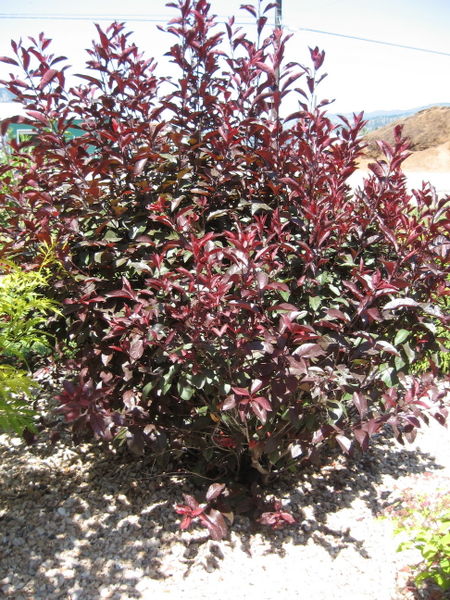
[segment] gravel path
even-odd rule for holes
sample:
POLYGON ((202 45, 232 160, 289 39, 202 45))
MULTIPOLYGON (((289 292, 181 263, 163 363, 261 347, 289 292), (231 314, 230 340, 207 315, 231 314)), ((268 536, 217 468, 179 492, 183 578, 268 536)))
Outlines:
POLYGON ((204 530, 178 533, 178 516, 172 511, 173 504, 181 501, 183 492, 192 491, 190 483, 172 477, 154 477, 150 459, 132 460, 85 446, 74 448, 60 441, 52 450, 42 443, 27 449, 19 439, 0 434, 0 596, 17 600, 66 600, 190 598, 223 600, 234 597, 264 600, 283 599, 318 600, 411 600, 415 598, 443 599, 432 591, 419 596, 405 588, 408 571, 403 569, 414 556, 407 552, 397 554, 392 521, 378 518, 386 509, 411 493, 441 493, 450 490, 450 442, 448 430, 436 424, 420 431, 415 444, 404 447, 381 435, 370 452, 357 461, 341 457, 321 469, 302 474, 286 489, 278 490, 278 495, 298 520, 298 524, 277 532, 262 529, 255 531, 246 518, 237 517, 228 540, 219 543, 207 540, 204 530))

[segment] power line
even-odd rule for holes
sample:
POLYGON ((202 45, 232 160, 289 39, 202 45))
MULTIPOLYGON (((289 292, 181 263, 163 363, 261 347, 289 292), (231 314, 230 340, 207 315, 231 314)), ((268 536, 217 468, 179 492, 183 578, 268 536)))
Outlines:
POLYGON ((5 20, 56 20, 79 21, 125 21, 167 23, 172 17, 168 16, 164 17, 150 16, 135 14, 137 15, 96 15, 82 14, 78 15, 74 14, 50 14, 28 13, 17 14, 9 13, 0 13, 0 19, 5 20))
MULTIPOLYGON (((167 23, 171 17, 167 16, 150 16, 137 14, 131 15, 101 15, 51 14, 25 13, 21 14, 15 13, 0 13, 0 20, 53 20, 76 21, 119 21, 138 22, 167 23)), ((290 27, 285 27, 286 30, 296 33, 302 31, 325 35, 369 43, 410 50, 444 56, 450 56, 450 52, 447 52, 386 41, 339 33, 303 27, 294 28, 290 27)), ((246 20, 241 22, 236 22, 237 25, 251 25, 255 24, 246 20)))
POLYGON ((320 30, 309 28, 302 28, 304 27, 294 28, 286 27, 286 29, 292 32, 296 32, 305 31, 325 35, 333 36, 348 39, 360 41, 382 45, 417 51, 446 56, 450 56, 450 53, 436 50, 406 45, 390 42, 362 37, 320 30))

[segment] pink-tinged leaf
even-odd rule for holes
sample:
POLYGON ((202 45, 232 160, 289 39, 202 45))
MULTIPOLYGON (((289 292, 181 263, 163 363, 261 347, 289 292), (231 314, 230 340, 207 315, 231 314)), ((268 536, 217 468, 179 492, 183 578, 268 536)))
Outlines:
POLYGON ((354 283, 349 281, 343 280, 342 282, 344 286, 351 290, 358 299, 358 300, 362 300, 364 296, 358 288, 354 283))
POLYGON ((421 305, 420 304, 411 298, 398 298, 400 299, 395 299, 387 303, 383 308, 383 310, 394 310, 401 307, 418 307, 421 305))
POLYGON ((219 541, 223 539, 227 536, 228 532, 228 527, 221 512, 212 508, 207 515, 202 515, 202 520, 203 524, 207 527, 210 533, 211 537, 214 541, 219 541))
POLYGON ((128 298, 135 299, 135 296, 131 293, 125 290, 114 290, 104 295, 107 297, 113 297, 128 298))
POLYGON ((88 81, 98 87, 100 87, 102 86, 102 82, 100 80, 88 75, 80 74, 75 74, 76 77, 84 79, 88 81))
POLYGON ((228 328, 228 326, 229 325, 225 324, 219 329, 215 327, 212 327, 211 330, 220 338, 222 337, 228 328))
POLYGON ((290 85, 300 77, 304 74, 300 72, 296 72, 296 73, 290 75, 287 79, 283 81, 282 90, 283 91, 289 88, 290 85))
POLYGON ((145 166, 148 160, 147 156, 146 158, 139 159, 135 164, 134 169, 134 174, 138 176, 142 173, 145 166))
POLYGON ((381 229, 387 238, 393 245, 396 251, 398 251, 398 243, 395 237, 394 232, 381 222, 379 224, 381 229))
POLYGON ((372 319, 376 321, 381 321, 382 319, 382 317, 379 310, 376 308, 369 308, 371 309, 367 309, 366 314, 372 319))
POLYGON ((0 58, 0 62, 2 62, 16 66, 18 66, 18 62, 13 59, 8 57, 3 56, 1 57, 0 58))
POLYGON ((259 517, 258 522, 265 525, 272 526, 277 523, 276 513, 272 512, 265 512, 259 517))
POLYGON ((311 57, 314 67, 315 70, 318 70, 322 65, 325 57, 325 53, 324 51, 320 51, 318 47, 316 47, 313 49, 309 48, 311 57))
POLYGON ((207 491, 206 496, 206 502, 210 502, 220 496, 225 489, 225 484, 215 483, 211 485, 210 485, 207 491))
POLYGON ((285 123, 292 120, 297 120, 305 116, 305 114, 303 111, 300 111, 289 114, 285 119, 284 118, 285 123))
POLYGON ((264 27, 267 22, 267 17, 260 17, 257 21, 257 29, 258 35, 260 35, 264 27))
POLYGON ((381 427, 381 423, 377 422, 377 420, 375 419, 371 419, 366 423, 364 424, 364 428, 370 436, 371 436, 378 432, 381 427))
POLYGON ((256 18, 257 14, 253 5, 250 4, 240 5, 240 9, 249 12, 252 16, 256 18))
POLYGON ((49 83, 58 75, 58 71, 54 69, 48 69, 44 75, 43 76, 38 87, 40 88, 38 89, 42 89, 49 83))
POLYGON ((336 440, 341 448, 347 454, 350 450, 352 441, 345 436, 340 434, 336 436, 336 440))
POLYGON ((108 349, 114 350, 120 352, 125 352, 124 349, 118 346, 114 345, 110 345, 109 347, 108 345, 108 349))
POLYGON ((275 2, 270 2, 265 8, 263 12, 263 14, 265 14, 277 6, 277 3, 275 2))
POLYGON ((124 392, 122 396, 125 407, 129 410, 131 410, 136 407, 136 402, 135 393, 131 390, 126 390, 128 391, 124 392))
POLYGON ((200 506, 197 500, 191 495, 187 494, 183 494, 183 497, 188 507, 189 507, 193 510, 198 510, 200 506))
POLYGON ((31 110, 27 110, 26 113, 33 118, 38 121, 45 125, 48 125, 49 123, 46 117, 41 113, 37 111, 31 110))
POLYGON ((296 523, 296 519, 289 513, 278 509, 270 512, 264 512, 258 520, 262 524, 266 525, 274 529, 279 529, 287 525, 296 523))
POLYGON ((267 398, 260 396, 259 396, 252 399, 252 402, 256 402, 257 403, 267 411, 271 411, 272 407, 270 403, 267 398))
POLYGON ((192 520, 192 518, 188 515, 186 515, 182 520, 179 527, 181 530, 185 530, 189 528, 191 524, 192 520))
POLYGON ((281 511, 279 514, 280 518, 287 524, 292 524, 296 523, 296 519, 291 514, 287 512, 281 511))
POLYGON ((221 407, 222 410, 229 410, 235 408, 236 404, 236 400, 234 396, 231 395, 226 398, 225 399, 221 407))
POLYGON ((375 345, 375 347, 380 348, 381 350, 397 356, 400 356, 400 354, 396 348, 391 344, 385 341, 377 341, 375 345))
POLYGON ((269 279, 266 273, 264 272, 259 272, 256 274, 256 278, 258 285, 259 289, 261 290, 265 289, 268 283, 269 279))
POLYGON ((260 390, 263 385, 263 381, 259 379, 254 379, 251 384, 250 389, 251 394, 253 394, 260 390))
POLYGON ((130 359, 134 361, 139 360, 142 356, 144 352, 144 343, 142 339, 136 339, 131 342, 129 352, 130 359))
POLYGON ((360 446, 363 451, 367 451, 369 444, 369 436, 368 432, 362 429, 355 429, 354 431, 354 435, 360 446))
POLYGON ((298 307, 288 303, 280 303, 269 308, 269 310, 273 310, 290 312, 293 311, 298 311, 298 307))
POLYGON ((406 440, 411 444, 413 443, 418 433, 416 428, 414 427, 413 426, 410 430, 406 430, 405 428, 405 432, 404 432, 406 440))
POLYGON ((330 309, 327 311, 327 315, 332 318, 335 318, 348 322, 350 321, 350 317, 341 311, 337 309, 330 309))
POLYGON ((421 426, 421 424, 418 418, 414 416, 410 415, 408 415, 407 417, 406 415, 406 419, 413 427, 418 428, 422 427, 421 426))
POLYGON ((250 394, 249 390, 244 388, 238 387, 232 387, 232 389, 237 395, 244 396, 249 396, 250 394))
POLYGON ((381 163, 375 162, 377 163, 370 163, 369 162, 368 167, 377 177, 381 178, 385 176, 385 165, 379 164, 381 163))
POLYGON ((319 344, 311 343, 305 343, 298 347, 293 353, 296 357, 310 358, 314 358, 320 356, 324 356, 325 352, 319 344))
POLYGON ((437 422, 444 426, 445 426, 446 422, 446 418, 443 414, 439 413, 436 413, 432 415, 437 422))
POLYGON ((274 69, 270 66, 262 62, 257 62, 255 63, 258 68, 265 72, 273 78, 275 78, 275 74, 274 69))
POLYGON ((368 409, 367 398, 363 394, 359 392, 355 392, 353 395, 353 403, 357 409, 361 419, 366 415, 368 409))
POLYGON ((288 292, 290 291, 288 286, 286 284, 278 282, 273 282, 269 284, 267 284, 266 289, 280 290, 283 291, 288 292))
POLYGON ((258 418, 263 425, 266 423, 267 419, 267 413, 265 409, 259 405, 260 404, 252 400, 251 404, 251 408, 256 417, 258 418))

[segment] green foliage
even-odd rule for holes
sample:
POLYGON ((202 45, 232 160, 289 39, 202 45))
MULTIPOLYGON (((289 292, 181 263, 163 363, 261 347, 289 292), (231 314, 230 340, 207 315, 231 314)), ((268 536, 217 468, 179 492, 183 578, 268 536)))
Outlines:
POLYGON ((50 349, 49 337, 44 328, 51 313, 59 312, 55 302, 45 297, 41 290, 48 286, 46 266, 52 259, 51 249, 45 248, 42 267, 37 271, 25 271, 9 261, 1 261, 0 288, 0 429, 21 433, 25 428, 34 429, 33 420, 34 412, 29 406, 28 399, 33 388, 37 385, 30 376, 29 362, 33 355, 48 353, 50 349))
POLYGON ((0 352, 3 357, 9 358, 13 357, 25 362, 30 354, 48 352, 48 335, 43 328, 47 321, 48 313, 57 311, 55 302, 45 297, 39 290, 47 286, 47 278, 43 269, 27 272, 10 262, 4 262, 4 269, 8 271, 1 276, 0 281, 0 352))
POLYGON ((29 406, 28 398, 33 388, 37 385, 27 373, 10 365, 0 365, 0 429, 6 431, 13 431, 20 435, 25 428, 35 431, 34 420, 35 413, 29 406))
POLYGON ((419 501, 420 507, 417 511, 417 502, 414 509, 410 509, 402 518, 395 533, 406 535, 407 539, 399 545, 398 551, 414 548, 420 551, 423 559, 415 568, 415 580, 418 584, 429 579, 433 580, 438 586, 445 590, 450 589, 450 499, 447 495, 436 502, 432 503, 426 500, 419 501))
MULTIPOLYGON (((434 324, 436 331, 436 338, 440 345, 438 350, 434 352, 430 352, 412 368, 412 372, 417 373, 422 373, 429 370, 431 361, 434 363, 439 372, 445 375, 450 374, 450 331, 448 327, 443 325, 439 320, 435 319, 434 324)), ((450 315, 450 296, 444 296, 437 299, 437 305, 444 315, 450 315)), ((446 281, 450 285, 450 278, 446 281)))

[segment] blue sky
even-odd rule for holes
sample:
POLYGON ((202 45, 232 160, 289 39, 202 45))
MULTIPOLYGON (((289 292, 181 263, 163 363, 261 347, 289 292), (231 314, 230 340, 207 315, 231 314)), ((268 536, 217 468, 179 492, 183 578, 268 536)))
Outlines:
MULTIPOLYGON (((339 112, 405 109, 432 103, 450 102, 450 0, 313 0, 283 0, 283 20, 286 27, 294 33, 289 43, 287 59, 308 63, 308 46, 318 46, 326 51, 325 71, 330 75, 322 84, 319 96, 337 99, 330 110, 339 112), (299 30, 300 27, 424 48, 449 54, 445 56, 299 30)), ((145 53, 158 59, 162 74, 169 74, 170 67, 162 56, 171 42, 171 37, 158 31, 155 23, 139 20, 146 16, 165 21, 175 13, 165 6, 165 0, 107 0, 78 0, 74 2, 50 0, 0 0, 0 55, 11 54, 9 40, 38 34, 41 30, 54 40, 54 53, 67 55, 75 73, 82 69, 84 50, 95 36, 93 21, 100 16, 108 19, 100 21, 103 25, 116 18, 127 21, 137 44, 145 53), (90 17, 85 20, 43 19, 45 15, 90 17)), ((248 15, 238 11, 242 0, 210 0, 213 12, 224 17, 235 13, 240 20, 248 21, 248 15)), ((0 79, 10 71, 9 66, 0 64, 0 79)))

